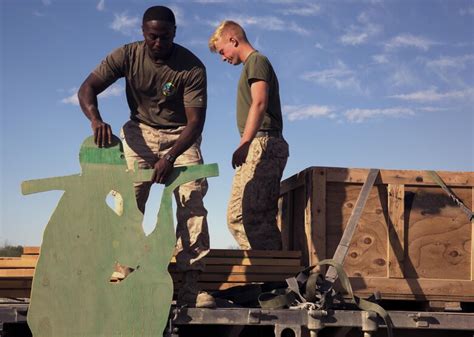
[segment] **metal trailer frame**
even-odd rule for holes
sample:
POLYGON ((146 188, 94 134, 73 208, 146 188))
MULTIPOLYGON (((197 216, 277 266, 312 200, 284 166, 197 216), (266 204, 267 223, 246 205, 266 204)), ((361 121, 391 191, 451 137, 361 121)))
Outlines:
MULTIPOLYGON (((259 308, 221 308, 211 309, 189 308, 180 308, 173 306, 170 313, 169 323, 163 336, 170 337, 179 337, 179 328, 186 325, 215 325, 238 326, 255 326, 259 325, 274 326, 275 337, 282 337, 286 331, 291 330, 295 337, 317 337, 319 332, 326 327, 331 328, 359 328, 364 337, 372 337, 377 330, 386 328, 382 319, 372 312, 352 310, 332 310, 328 311, 299 309, 279 309, 267 310, 259 308)), ((474 337, 474 313, 452 312, 395 311, 389 311, 395 331, 406 329, 425 331, 434 330, 472 331, 474 337)), ((3 336, 3 323, 26 323, 28 303, 0 303, 0 336, 3 336)))
MULTIPOLYGON (((317 337, 319 332, 326 327, 335 327, 358 328, 362 331, 364 337, 371 337, 377 330, 386 328, 382 319, 372 312, 349 310, 337 310, 325 311, 321 310, 289 309, 267 310, 256 308, 228 308, 210 309, 188 308, 172 308, 169 325, 164 335, 168 337, 179 337, 179 327, 185 325, 227 325, 231 326, 246 325, 269 325, 274 326, 275 337, 282 337, 285 331, 292 330, 294 337, 317 337)), ((388 311, 393 323, 393 329, 443 330, 474 331, 474 313, 429 312, 411 311, 388 311)))

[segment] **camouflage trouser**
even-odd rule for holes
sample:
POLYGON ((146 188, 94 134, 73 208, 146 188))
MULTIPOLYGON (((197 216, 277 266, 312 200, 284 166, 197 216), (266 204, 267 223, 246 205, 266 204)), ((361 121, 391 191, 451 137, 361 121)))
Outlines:
MULTIPOLYGON (((174 192, 177 206, 177 219, 176 234, 177 238, 176 255, 177 268, 182 271, 189 270, 204 270, 202 259, 209 251, 209 237, 207 221, 207 211, 202 203, 208 187, 206 178, 180 185, 174 192)), ((138 167, 144 169, 151 169, 157 161, 169 151, 180 135, 185 126, 172 129, 156 129, 141 123, 129 120, 123 127, 121 131, 121 138, 123 143, 125 155, 129 169, 133 169, 134 162, 138 161, 138 167)), ((194 165, 203 163, 200 149, 201 137, 193 145, 176 159, 175 166, 194 165)), ((135 183, 135 190, 138 208, 144 213, 146 200, 147 201, 152 183, 135 183)))
POLYGON ((227 212, 227 223, 232 234, 242 249, 278 250, 282 249, 281 234, 277 226, 276 219, 278 208, 278 200, 280 188, 280 182, 289 154, 288 145, 284 139, 266 136, 254 138, 250 146, 246 162, 236 170, 233 182, 231 195, 227 212))

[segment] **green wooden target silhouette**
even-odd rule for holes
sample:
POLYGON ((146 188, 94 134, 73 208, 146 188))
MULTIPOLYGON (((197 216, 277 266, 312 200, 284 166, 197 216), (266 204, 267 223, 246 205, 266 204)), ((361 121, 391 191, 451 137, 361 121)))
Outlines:
POLYGON ((104 337, 161 336, 166 325, 173 292, 173 284, 168 269, 176 241, 172 210, 172 191, 181 184, 201 178, 219 175, 217 164, 188 166, 174 169, 164 188, 154 231, 146 237, 142 225, 143 215, 136 206, 133 182, 150 181, 153 170, 127 170, 120 140, 115 137, 111 147, 99 149, 94 143, 93 138, 89 137, 83 143, 79 154, 82 174, 27 181, 22 184, 23 195, 52 190, 64 190, 63 194, 44 232, 42 246, 33 281, 30 306, 27 320, 34 337, 104 337), (109 283, 116 262, 136 269, 120 283, 109 283), (112 191, 117 191, 123 199, 123 212, 115 212, 106 204, 106 197, 112 191))

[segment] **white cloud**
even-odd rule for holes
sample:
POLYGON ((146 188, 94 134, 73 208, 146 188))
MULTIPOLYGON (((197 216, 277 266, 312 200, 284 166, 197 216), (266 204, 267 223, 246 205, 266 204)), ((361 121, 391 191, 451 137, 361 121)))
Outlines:
POLYGON ((426 38, 409 34, 402 34, 392 38, 389 42, 385 44, 386 49, 391 50, 399 48, 408 47, 412 47, 420 49, 426 51, 434 45, 439 44, 426 38))
POLYGON ((403 94, 390 96, 391 98, 395 98, 407 101, 422 102, 430 102, 448 100, 461 100, 470 99, 474 98, 474 88, 470 88, 462 90, 457 90, 445 92, 438 92, 436 88, 432 88, 424 91, 419 91, 407 94, 403 94))
POLYGON ((372 58, 376 63, 381 64, 385 64, 389 62, 387 55, 381 54, 376 54, 378 55, 373 55, 372 58))
POLYGON ((394 85, 395 86, 403 86, 408 85, 406 86, 412 85, 418 82, 416 77, 412 71, 407 67, 403 65, 400 65, 394 69, 393 73, 391 73, 390 78, 390 83, 394 85))
POLYGON ((474 54, 470 54, 466 55, 453 57, 446 56, 448 57, 441 57, 435 60, 431 60, 426 62, 427 66, 432 68, 445 69, 450 68, 465 69, 468 62, 474 62, 474 54))
POLYGON ((96 7, 98 11, 103 11, 105 8, 105 0, 100 0, 96 7))
POLYGON ((353 109, 347 110, 344 114, 348 121, 358 123, 364 122, 365 120, 380 117, 386 117, 397 118, 414 115, 416 113, 412 109, 400 107, 394 107, 396 108, 374 109, 353 109))
POLYGON ((137 33, 139 33, 140 23, 140 19, 137 17, 130 17, 125 13, 121 13, 123 14, 114 14, 115 17, 113 22, 112 22, 110 26, 112 29, 125 35, 133 35, 137 33))
POLYGON ((48 6, 52 4, 52 0, 42 0, 42 2, 44 6, 48 6))
POLYGON ((34 16, 39 17, 43 17, 46 15, 42 12, 38 11, 35 10, 33 13, 34 16))
POLYGON ((298 7, 293 7, 285 9, 284 9, 277 11, 281 13, 284 15, 288 15, 309 16, 314 16, 320 14, 321 10, 321 6, 318 4, 311 3, 309 4, 304 4, 306 5, 298 4, 298 7))
MULTIPOLYGON (((294 22, 290 22, 284 21, 277 17, 273 16, 249 16, 241 15, 237 16, 233 15, 229 15, 224 17, 226 21, 227 20, 232 20, 237 22, 243 26, 250 26, 254 25, 261 29, 273 31, 292 31, 297 33, 301 35, 308 35, 311 33, 309 31, 294 22)), ((222 20, 218 22, 208 21, 207 23, 214 27, 218 26, 222 20)))
POLYGON ((464 16, 465 15, 474 15, 474 6, 472 6, 467 8, 459 10, 460 15, 464 16))
POLYGON ((352 88, 360 90, 360 84, 356 77, 356 74, 351 70, 342 62, 338 60, 336 67, 320 71, 316 71, 304 73, 301 77, 305 80, 311 81, 321 85, 331 87, 335 87, 338 89, 352 88))
POLYGON ((322 117, 334 119, 336 115, 333 108, 327 106, 311 105, 296 106, 290 105, 286 105, 282 108, 284 116, 285 114, 289 121, 302 120, 312 118, 324 118, 322 117))
MULTIPOLYGON (((117 84, 113 84, 113 85, 109 87, 98 96, 100 98, 104 98, 121 96, 123 94, 124 90, 121 86, 117 84)), ((73 92, 73 94, 61 100, 61 103, 74 105, 79 106, 79 102, 77 94, 78 94, 78 88, 74 88, 68 91, 73 92)))
POLYGON ((364 12, 359 15, 358 20, 361 25, 351 25, 347 30, 346 28, 346 33, 339 38, 340 42, 345 45, 351 45, 353 46, 362 44, 366 42, 371 38, 377 35, 382 29, 380 25, 374 24, 369 21, 369 17, 367 13, 364 12))

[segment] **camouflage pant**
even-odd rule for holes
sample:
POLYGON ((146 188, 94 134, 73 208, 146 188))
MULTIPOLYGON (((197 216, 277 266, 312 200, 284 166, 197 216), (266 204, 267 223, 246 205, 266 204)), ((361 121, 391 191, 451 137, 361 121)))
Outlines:
POLYGON ((281 177, 289 154, 288 145, 284 139, 266 136, 255 138, 251 143, 246 161, 242 166, 236 169, 232 187, 231 197, 228 205, 227 216, 228 226, 232 234, 242 249, 278 250, 282 249, 281 235, 276 222, 281 177))
MULTIPOLYGON (((209 237, 207 221, 207 212, 202 201, 208 189, 206 178, 180 185, 174 192, 177 208, 177 219, 176 234, 177 238, 176 251, 177 268, 182 271, 189 270, 204 270, 204 264, 201 259, 209 252, 209 237)), ((180 127, 172 129, 156 129, 141 123, 133 121, 128 121, 121 130, 121 138, 123 143, 125 155, 129 169, 133 169, 134 162, 138 161, 138 167, 144 169, 151 169, 157 161, 169 151, 180 135, 184 127, 180 127)), ((193 145, 176 159, 175 166, 194 165, 203 163, 200 149, 201 137, 193 145)), ((135 190, 138 208, 144 213, 146 204, 152 183, 135 183, 135 190)))

